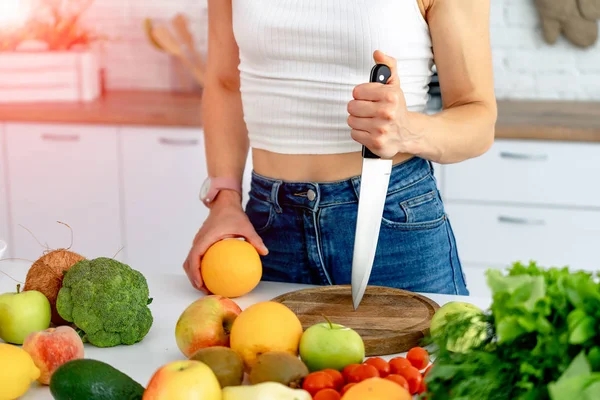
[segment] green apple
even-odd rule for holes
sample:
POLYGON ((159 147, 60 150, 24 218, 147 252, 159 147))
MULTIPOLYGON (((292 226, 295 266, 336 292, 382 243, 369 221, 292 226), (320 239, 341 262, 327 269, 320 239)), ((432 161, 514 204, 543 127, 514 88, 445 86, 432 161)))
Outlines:
POLYGON ((305 330, 301 337, 299 345, 299 353, 302 360, 311 372, 317 371, 330 368, 341 371, 347 365, 356 363, 359 364, 363 362, 365 355, 365 349, 363 340, 359 334, 354 330, 340 324, 332 323, 326 318, 327 322, 319 323, 312 325, 305 330))
POLYGON ((50 325, 51 313, 51 307, 49 301, 45 295, 39 291, 31 290, 20 292, 20 285, 17 285, 17 291, 6 293, 0 295, 0 338, 6 342, 19 345, 23 344, 24 340, 30 333, 47 329, 50 325))

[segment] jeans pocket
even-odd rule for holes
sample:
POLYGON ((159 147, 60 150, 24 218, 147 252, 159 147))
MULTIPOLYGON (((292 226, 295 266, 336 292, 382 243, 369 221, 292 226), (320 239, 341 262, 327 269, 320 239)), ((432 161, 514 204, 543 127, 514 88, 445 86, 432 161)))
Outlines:
POLYGON ((446 218, 444 208, 436 188, 423 193, 411 193, 407 199, 405 195, 400 198, 392 199, 388 207, 387 203, 382 220, 382 224, 392 228, 399 229, 413 230, 418 229, 429 229, 441 226, 446 218))
POLYGON ((245 211, 256 232, 259 233, 266 231, 272 225, 275 211, 273 206, 270 202, 257 198, 251 194, 250 194, 245 211))

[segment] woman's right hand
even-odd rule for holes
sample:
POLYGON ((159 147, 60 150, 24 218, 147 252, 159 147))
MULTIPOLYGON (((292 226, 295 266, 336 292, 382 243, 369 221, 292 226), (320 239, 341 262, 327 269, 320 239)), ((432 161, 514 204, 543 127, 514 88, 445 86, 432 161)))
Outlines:
POLYGON ((268 254, 268 250, 260 237, 256 232, 248 217, 244 211, 240 203, 239 198, 231 200, 227 198, 228 192, 223 191, 219 194, 221 198, 212 205, 209 215, 195 236, 192 247, 184 263, 184 269, 190 281, 195 288, 207 294, 210 294, 202 279, 200 265, 202 257, 209 247, 218 241, 228 238, 240 237, 244 238, 257 249, 258 253, 263 256, 268 254))

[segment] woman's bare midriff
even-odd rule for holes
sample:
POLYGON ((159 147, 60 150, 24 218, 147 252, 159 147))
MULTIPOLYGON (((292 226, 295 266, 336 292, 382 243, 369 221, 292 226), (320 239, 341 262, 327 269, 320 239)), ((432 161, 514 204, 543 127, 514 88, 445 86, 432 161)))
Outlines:
MULTIPOLYGON (((259 174, 267 177, 289 181, 299 181, 328 182, 346 179, 361 174, 362 162, 361 152, 339 154, 317 155, 302 154, 298 155, 292 154, 283 154, 270 152, 262 149, 252 149, 253 163, 253 169, 259 174)), ((413 156, 409 154, 397 154, 393 159, 393 164, 404 162, 413 156)))

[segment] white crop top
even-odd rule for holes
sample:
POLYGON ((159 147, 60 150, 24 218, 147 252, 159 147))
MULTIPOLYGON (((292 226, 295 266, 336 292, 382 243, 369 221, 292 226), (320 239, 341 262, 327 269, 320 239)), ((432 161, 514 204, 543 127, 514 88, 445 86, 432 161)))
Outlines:
POLYGON ((251 146, 279 153, 298 154, 328 154, 360 151, 362 146, 351 138, 351 129, 347 123, 347 106, 355 86, 368 81, 371 68, 374 64, 373 52, 378 49, 397 59, 399 76, 409 111, 423 111, 429 98, 428 87, 432 74, 433 56, 428 26, 421 13, 416 0, 232 0, 234 34, 239 47, 241 91, 245 122, 247 127, 251 146))

